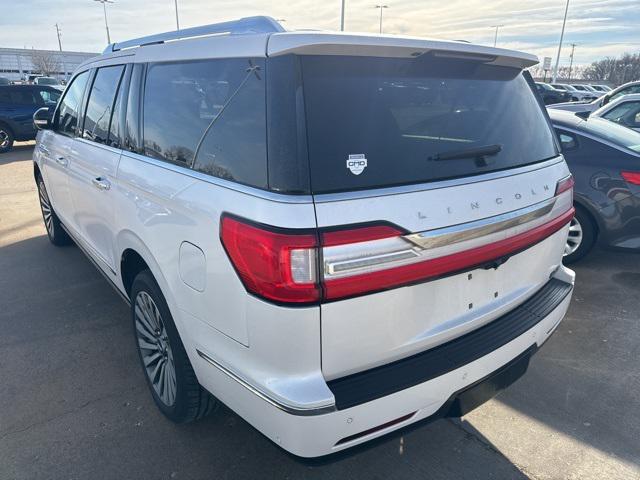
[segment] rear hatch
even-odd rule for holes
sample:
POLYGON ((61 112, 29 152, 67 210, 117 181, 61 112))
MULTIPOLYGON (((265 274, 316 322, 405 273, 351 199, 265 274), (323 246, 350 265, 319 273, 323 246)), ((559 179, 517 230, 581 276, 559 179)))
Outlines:
POLYGON ((428 51, 393 57, 326 55, 314 53, 298 56, 303 87, 311 186, 321 238, 320 273, 323 277, 322 330, 322 369, 329 380, 391 362, 437 345, 484 325, 523 302, 545 284, 561 262, 567 223, 571 215, 571 190, 564 191, 569 173, 556 147, 550 125, 521 67, 496 65, 489 56, 428 51))

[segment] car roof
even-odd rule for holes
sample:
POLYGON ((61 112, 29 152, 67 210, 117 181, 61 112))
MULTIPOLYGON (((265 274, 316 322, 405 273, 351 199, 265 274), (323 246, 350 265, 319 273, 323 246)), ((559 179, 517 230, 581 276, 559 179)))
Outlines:
POLYGON ((158 34, 109 45, 101 56, 90 59, 83 63, 78 70, 109 64, 115 61, 122 61, 122 57, 133 57, 126 60, 145 62, 212 58, 267 57, 290 54, 309 55, 330 55, 379 56, 402 58, 412 58, 428 52, 438 56, 479 59, 488 64, 522 69, 538 64, 538 58, 531 54, 505 49, 476 45, 467 42, 429 39, 394 35, 380 35, 317 31, 287 31, 271 17, 248 17, 237 20, 158 34))

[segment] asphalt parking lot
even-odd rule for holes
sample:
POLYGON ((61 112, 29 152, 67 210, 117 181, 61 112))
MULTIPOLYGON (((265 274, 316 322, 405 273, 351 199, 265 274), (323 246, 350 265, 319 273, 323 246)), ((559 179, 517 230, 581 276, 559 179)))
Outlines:
POLYGON ((640 479, 640 254, 595 251, 576 267, 578 277, 571 308, 563 324, 532 361, 528 374, 503 394, 459 421, 441 420, 380 441, 369 447, 324 464, 305 464, 289 456, 224 406, 199 424, 175 425, 163 418, 152 403, 136 355, 127 307, 76 247, 54 248, 47 240, 40 215, 31 164, 32 145, 19 145, 13 152, 0 156, 0 479, 171 479, 308 478, 551 479, 640 479))

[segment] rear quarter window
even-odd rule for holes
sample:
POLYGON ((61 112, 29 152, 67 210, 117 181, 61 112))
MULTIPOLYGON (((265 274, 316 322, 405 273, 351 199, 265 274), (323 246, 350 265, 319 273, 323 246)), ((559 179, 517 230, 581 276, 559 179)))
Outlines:
POLYGON ((155 64, 149 66, 144 90, 143 125, 143 147, 146 155, 196 170, 220 178, 261 188, 267 188, 266 127, 264 72, 264 59, 239 58, 155 64))

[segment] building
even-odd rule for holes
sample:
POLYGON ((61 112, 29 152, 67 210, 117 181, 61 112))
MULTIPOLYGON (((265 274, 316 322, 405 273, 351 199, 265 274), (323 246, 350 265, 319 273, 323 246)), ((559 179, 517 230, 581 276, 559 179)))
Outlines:
POLYGON ((97 53, 43 50, 8 48, 0 48, 0 76, 9 78, 12 81, 27 79, 29 75, 42 75, 43 73, 33 62, 34 57, 46 57, 55 68, 49 75, 57 78, 61 80, 68 80, 72 73, 81 63, 90 58, 99 54, 97 53))

